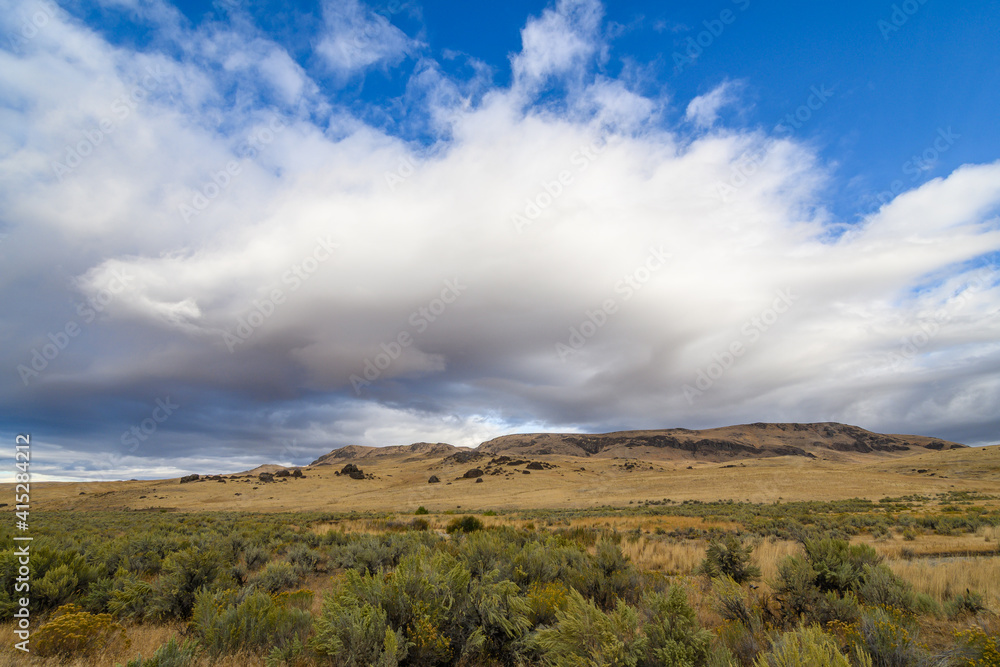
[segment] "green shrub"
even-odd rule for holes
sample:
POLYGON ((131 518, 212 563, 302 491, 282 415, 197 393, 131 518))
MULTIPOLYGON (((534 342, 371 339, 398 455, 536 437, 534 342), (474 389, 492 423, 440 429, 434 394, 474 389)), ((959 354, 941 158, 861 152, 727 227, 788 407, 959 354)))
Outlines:
POLYGON ((805 558, 798 556, 788 556, 779 563, 778 570, 778 578, 774 585, 774 589, 785 610, 787 615, 795 619, 806 616, 818 607, 821 594, 815 584, 817 576, 817 572, 805 558))
POLYGON ((300 579, 296 570, 290 563, 283 561, 275 561, 270 563, 250 581, 267 593, 276 593, 293 588, 299 583, 300 579))
POLYGON ((188 667, 196 658, 198 651, 198 644, 193 640, 189 640, 179 643, 173 637, 160 646, 149 659, 144 660, 141 655, 127 662, 126 667, 188 667))
POLYGON ((269 651, 273 647, 286 647, 296 638, 300 643, 306 639, 312 622, 310 614, 304 610, 283 602, 282 598, 270 595, 258 590, 244 589, 240 591, 231 590, 215 593, 204 591, 198 594, 192 617, 192 625, 199 638, 201 646, 213 656, 247 650, 253 652, 269 651))
POLYGON ((484 526, 481 520, 473 516, 467 516, 460 518, 456 518, 450 521, 446 527, 446 533, 451 534, 458 532, 470 533, 476 531, 482 530, 484 526))
POLYGON ((270 559, 270 555, 268 551, 259 545, 251 545, 243 549, 242 558, 248 570, 252 572, 264 566, 270 559))
POLYGON ((107 602, 107 609, 116 619, 137 622, 143 620, 149 612, 149 605, 152 586, 134 575, 121 570, 122 577, 116 576, 112 583, 114 587, 107 602))
POLYGON ((394 667, 407 656, 409 646, 401 631, 393 630, 389 624, 387 612, 380 606, 366 601, 362 589, 374 589, 375 595, 370 597, 378 598, 381 591, 380 582, 367 581, 351 570, 332 594, 324 599, 321 613, 314 623, 315 634, 308 644, 319 656, 329 656, 330 663, 350 667, 366 667, 370 665, 378 665, 382 667, 394 667))
POLYGON ((641 606, 644 621, 643 630, 647 638, 646 657, 642 664, 655 665, 675 665, 679 667, 691 667, 704 664, 709 659, 712 634, 698 625, 694 609, 690 605, 684 592, 680 587, 672 586, 665 594, 653 592, 644 595, 641 606))
POLYGON ((171 618, 186 619, 190 617, 198 591, 213 584, 218 574, 220 561, 217 553, 209 549, 201 550, 189 548, 172 554, 165 559, 162 574, 153 582, 147 616, 159 620, 171 618))
POLYGON ((915 609, 915 595, 910 584, 898 577, 884 564, 874 565, 865 564, 856 590, 859 598, 868 605, 875 606, 892 607, 911 612, 915 609))
POLYGON ((530 627, 529 605, 514 582, 501 580, 495 571, 475 577, 463 561, 448 553, 419 551, 402 559, 391 573, 362 575, 350 570, 338 580, 336 591, 325 600, 322 622, 317 622, 316 650, 326 655, 339 651, 360 661, 388 660, 386 652, 387 630, 397 635, 393 646, 407 657, 408 664, 428 665, 451 664, 458 660, 474 664, 487 658, 512 661, 522 638, 530 627))
POLYGON ((977 592, 967 589, 965 593, 961 593, 946 601, 944 605, 944 610, 949 619, 955 619, 966 614, 975 616, 986 609, 982 595, 977 592))
POLYGON ((69 601, 76 593, 79 583, 79 579, 68 564, 61 564, 49 570, 42 578, 33 585, 33 593, 42 601, 44 608, 56 607, 69 601))
POLYGON ((757 657, 767 650, 771 643, 771 632, 761 629, 752 629, 737 621, 725 621, 715 629, 718 645, 729 658, 729 662, 722 663, 725 667, 752 666, 757 657))
POLYGON ((640 632, 640 621, 637 611, 621 601, 612 612, 604 613, 592 602, 587 600, 575 590, 570 590, 566 610, 558 612, 555 626, 544 627, 537 632, 532 643, 539 653, 543 663, 552 667, 576 667, 580 665, 627 665, 635 667, 645 655, 647 640, 640 632))
POLYGON ((863 609, 859 622, 845 626, 845 639, 853 659, 860 664, 869 659, 875 667, 908 667, 912 665, 922 665, 928 656, 922 647, 917 643, 917 627, 912 617, 899 610, 875 607, 863 609))
POLYGON ((917 614, 934 616, 935 617, 941 617, 943 613, 942 606, 932 597, 928 594, 920 592, 914 594, 914 610, 917 614))
POLYGON ((293 565, 297 573, 301 576, 320 571, 325 570, 324 563, 324 556, 318 551, 304 544, 297 544, 290 548, 286 556, 286 560, 293 565))
POLYGON ((760 578, 760 569, 753 563, 752 556, 753 547, 742 543, 735 535, 730 534, 721 540, 712 540, 709 544, 705 558, 699 567, 699 571, 711 578, 727 576, 739 584, 760 578))
POLYGON ((622 554, 620 546, 610 539, 603 538, 597 542, 596 553, 589 559, 582 553, 583 557, 577 566, 563 573, 562 577, 567 584, 581 592, 585 596, 595 601, 598 606, 606 610, 614 609, 620 599, 634 605, 640 599, 644 586, 643 576, 634 568, 626 556, 622 554))
POLYGON ((815 584, 822 591, 837 591, 842 593, 856 588, 859 584, 866 565, 874 567, 883 560, 871 546, 862 544, 852 545, 843 540, 826 538, 823 539, 806 540, 804 544, 807 559, 816 573, 815 584))
POLYGON ((429 514, 429 511, 423 506, 419 506, 414 513, 416 515, 425 515, 429 514))
POLYGON ((785 633, 775 640, 769 652, 761 655, 754 662, 755 667, 852 667, 847 658, 839 651, 836 640, 817 627, 803 627, 791 632, 785 633))

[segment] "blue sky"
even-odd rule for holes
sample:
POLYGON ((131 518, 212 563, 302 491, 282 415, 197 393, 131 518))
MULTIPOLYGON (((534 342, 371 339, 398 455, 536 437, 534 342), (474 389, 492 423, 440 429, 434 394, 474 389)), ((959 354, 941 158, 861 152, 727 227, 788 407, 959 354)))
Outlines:
POLYGON ((445 441, 467 446, 512 431, 712 426, 751 421, 844 421, 875 430, 928 434, 974 444, 996 443, 1000 397, 1000 232, 996 218, 1000 201, 1000 2, 797 3, 745 0, 705 3, 510 2, 472 6, 441 2, 187 3, 119 1, 62 3, 8 1, 0 27, 0 166, 1 354, 0 433, 32 432, 40 450, 38 470, 55 478, 118 478, 236 469, 267 461, 302 464, 338 445, 445 441))

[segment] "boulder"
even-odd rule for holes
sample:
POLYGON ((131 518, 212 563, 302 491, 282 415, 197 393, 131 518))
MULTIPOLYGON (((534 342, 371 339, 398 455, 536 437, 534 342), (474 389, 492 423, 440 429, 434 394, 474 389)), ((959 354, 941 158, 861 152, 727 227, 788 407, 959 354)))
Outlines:
POLYGON ((260 482, 268 483, 274 481, 274 474, 267 472, 261 472, 258 476, 260 482))
POLYGON ((428 483, 432 484, 441 482, 440 481, 440 480, 436 475, 432 475, 428 480, 428 483))
POLYGON ((481 477, 484 474, 482 470, 478 468, 474 468, 467 471, 463 476, 463 478, 470 479, 481 477))
POLYGON ((199 480, 201 475, 195 474, 190 475, 184 476, 180 479, 180 483, 182 484, 199 480))
POLYGON ((346 475, 353 479, 365 479, 365 475, 362 469, 354 464, 347 464, 341 469, 341 474, 346 475))
POLYGON ((529 470, 545 470, 544 466, 539 461, 534 461, 529 463, 526 467, 529 470))
POLYGON ((483 483, 483 477, 482 479, 481 477, 476 479, 476 483, 483 483))

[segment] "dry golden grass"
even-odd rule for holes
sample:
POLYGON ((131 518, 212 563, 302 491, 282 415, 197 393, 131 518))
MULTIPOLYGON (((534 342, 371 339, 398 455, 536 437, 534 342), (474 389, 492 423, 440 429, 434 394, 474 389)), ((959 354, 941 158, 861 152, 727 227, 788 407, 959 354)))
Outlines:
POLYGON ((982 528, 974 534, 942 535, 930 533, 920 534, 912 541, 903 540, 899 535, 893 535, 892 539, 881 540, 865 535, 857 538, 853 541, 869 544, 880 554, 888 558, 899 559, 917 557, 948 556, 973 556, 1000 552, 996 536, 998 528, 994 527, 982 528))
POLYGON ((652 539, 642 536, 637 541, 623 540, 621 546, 622 552, 640 569, 664 573, 668 575, 691 574, 705 555, 705 545, 695 541, 678 542, 656 539, 652 539))
POLYGON ((944 601, 959 593, 964 593, 967 589, 982 594, 988 607, 993 611, 1000 612, 1000 557, 986 557, 906 560, 890 559, 885 562, 895 573, 911 583, 918 592, 927 593, 939 601, 944 601))
MULTIPOLYGON (((389 456, 360 460, 360 465, 378 479, 354 480, 333 474, 340 466, 306 467, 304 479, 262 484, 256 479, 229 480, 224 484, 208 480, 180 485, 178 480, 77 483, 44 482, 32 485, 34 503, 44 509, 188 511, 385 511, 410 512, 422 505, 433 511, 469 509, 591 508, 606 505, 623 506, 648 500, 733 500, 757 502, 867 498, 962 491, 996 494, 1000 481, 1000 446, 889 458, 873 456, 855 461, 780 457, 723 464, 683 461, 651 461, 652 470, 624 470, 616 459, 549 456, 532 457, 555 463, 555 469, 508 476, 486 476, 481 484, 458 478, 476 463, 458 464, 446 463, 440 458, 408 458, 389 456), (940 471, 934 476, 912 472, 915 468, 940 471), (440 484, 426 483, 432 473, 442 479, 440 484)), ((0 493, 14 492, 11 484, 0 484, 0 493)))
MULTIPOLYGON (((117 646, 110 646, 88 659, 82 658, 70 659, 58 657, 41 658, 32 653, 27 655, 15 649, 10 641, 4 641, 0 646, 0 664, 4 667, 18 665, 26 665, 41 667, 105 667, 119 663, 123 664, 135 656, 140 654, 147 658, 153 654, 158 647, 173 637, 180 637, 184 624, 153 625, 144 624, 126 627, 126 634, 130 641, 130 647, 126 652, 117 646)), ((0 624, 0 635, 8 638, 13 637, 13 623, 0 624)), ((231 662, 229 667, 235 667, 246 662, 231 662)))

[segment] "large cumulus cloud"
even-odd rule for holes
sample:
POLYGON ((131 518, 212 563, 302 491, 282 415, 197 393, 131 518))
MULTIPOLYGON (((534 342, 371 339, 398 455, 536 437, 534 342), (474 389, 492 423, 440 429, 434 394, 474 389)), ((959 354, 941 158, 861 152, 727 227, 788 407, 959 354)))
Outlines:
MULTIPOLYGON (((328 8, 317 30, 314 73, 244 21, 189 26, 166 6, 142 18, 174 45, 140 50, 113 44, 67 13, 55 12, 36 36, 0 53, 3 112, 3 253, 2 400, 11 410, 5 429, 33 428, 51 450, 53 475, 158 474, 194 467, 231 467, 267 459, 301 463, 335 445, 444 441, 469 445, 512 430, 701 426, 748 421, 847 421, 880 430, 922 432, 980 443, 996 432, 1000 379, 1000 292, 991 262, 999 248, 1000 163, 967 166, 899 196, 857 224, 843 225, 825 212, 821 193, 831 177, 808 146, 766 132, 719 127, 718 106, 739 104, 739 86, 729 85, 694 102, 646 96, 596 67, 607 55, 598 3, 563 1, 526 24, 509 88, 490 87, 481 66, 470 80, 451 80, 438 69, 422 43, 357 3, 328 8), (390 67, 406 58, 418 59, 401 127, 420 127, 421 141, 373 121, 379 115, 341 103, 329 90, 371 68, 390 67), (673 127, 662 119, 673 104, 697 122, 673 127), (152 412, 165 397, 181 406, 162 421, 152 412), (351 48, 375 40, 381 50, 351 48)), ((6 32, 20 26, 14 11, 4 18, 6 32)))

